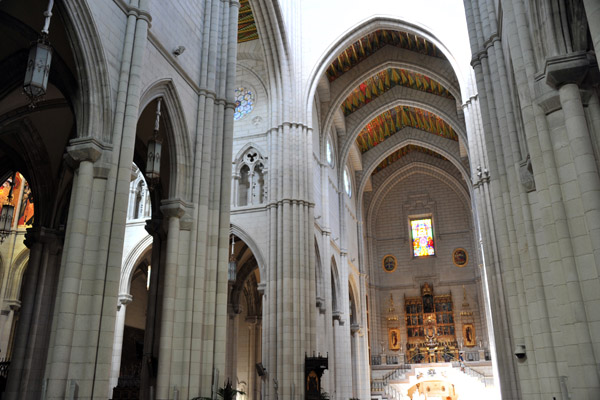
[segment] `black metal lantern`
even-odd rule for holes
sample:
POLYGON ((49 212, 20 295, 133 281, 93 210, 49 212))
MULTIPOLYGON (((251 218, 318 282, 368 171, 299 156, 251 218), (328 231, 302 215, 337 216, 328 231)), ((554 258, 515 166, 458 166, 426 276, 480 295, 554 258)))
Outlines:
POLYGON ((52 57, 53 50, 48 41, 49 27, 52 14, 52 9, 54 1, 50 0, 47 9, 44 13, 45 21, 41 34, 38 40, 32 44, 29 53, 26 72, 23 87, 24 92, 30 100, 30 106, 34 107, 37 101, 46 94, 48 80, 52 57))
POLYGON ((234 252, 234 237, 232 234, 231 241, 231 254, 229 259, 228 270, 228 281, 231 283, 235 282, 236 278, 237 268, 237 260, 235 259, 234 252))
POLYGON ((23 90, 30 100, 33 106, 46 92, 50 67, 52 58, 52 48, 45 39, 44 34, 30 49, 25 78, 23 86, 23 90))
POLYGON ((148 141, 146 173, 146 178, 151 181, 157 180, 160 176, 160 166, 162 150, 162 140, 158 138, 158 133, 159 129, 161 110, 160 112, 162 98, 159 98, 157 104, 156 117, 153 137, 148 141))

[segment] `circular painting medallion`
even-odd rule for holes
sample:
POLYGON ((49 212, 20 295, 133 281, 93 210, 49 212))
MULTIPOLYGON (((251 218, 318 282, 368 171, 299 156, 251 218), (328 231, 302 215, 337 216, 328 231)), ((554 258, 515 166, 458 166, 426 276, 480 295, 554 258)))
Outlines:
POLYGON ((463 267, 467 265, 468 261, 468 255, 467 251, 463 248, 458 248, 453 251, 452 258, 454 264, 458 267, 463 267))
POLYGON ((384 256, 382 261, 382 265, 383 269, 387 272, 392 272, 396 269, 397 265, 397 261, 395 257, 393 255, 387 254, 389 255, 384 256))

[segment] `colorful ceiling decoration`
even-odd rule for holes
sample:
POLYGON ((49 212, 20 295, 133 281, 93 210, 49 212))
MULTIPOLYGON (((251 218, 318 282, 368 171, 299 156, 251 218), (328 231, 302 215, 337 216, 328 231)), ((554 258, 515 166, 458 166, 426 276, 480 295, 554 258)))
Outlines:
POLYGON ((393 163, 397 161, 403 157, 411 153, 415 152, 419 152, 440 159, 447 161, 447 159, 441 155, 431 150, 424 148, 420 146, 412 145, 408 145, 396 151, 384 159, 375 169, 372 174, 376 174, 393 163))
POLYGON ((436 135, 452 140, 458 141, 458 136, 451 126, 438 116, 432 113, 418 108, 407 106, 397 106, 379 115, 369 122, 360 132, 356 140, 359 149, 363 153, 374 147, 405 127, 411 127, 429 132, 436 135))
POLYGON ((445 59, 444 55, 439 51, 435 45, 425 39, 413 34, 401 31, 383 30, 378 30, 367 35, 354 43, 340 54, 338 56, 326 70, 326 74, 330 82, 333 81, 363 60, 388 44, 427 55, 440 58, 445 59))
POLYGON ((399 85, 418 90, 430 93, 454 100, 454 98, 448 90, 438 82, 428 77, 421 74, 403 69, 393 68, 389 68, 376 74, 360 84, 346 99, 341 106, 344 116, 347 116, 384 93, 395 86, 399 85))
POLYGON ((253 40, 258 39, 258 34, 255 20, 248 0, 240 0, 240 8, 238 18, 238 43, 247 42, 253 40))

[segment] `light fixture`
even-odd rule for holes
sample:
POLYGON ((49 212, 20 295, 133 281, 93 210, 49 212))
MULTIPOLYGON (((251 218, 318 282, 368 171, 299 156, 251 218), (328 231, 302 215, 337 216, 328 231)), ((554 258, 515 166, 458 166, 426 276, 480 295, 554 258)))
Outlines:
POLYGON ((0 243, 3 243, 4 239, 11 233, 12 229, 12 222, 14 214, 15 208, 13 204, 12 205, 13 191, 16 177, 16 173, 14 173, 12 179, 10 186, 11 186, 8 197, 6 203, 2 207, 0 214, 0 243))
POLYGON ((23 88, 24 92, 30 100, 30 106, 32 109, 46 92, 53 51, 48 39, 50 20, 52 16, 52 8, 55 0, 49 0, 48 7, 44 13, 45 19, 44 26, 38 39, 30 48, 23 88))
POLYGON ((235 282, 236 278, 237 266, 237 262, 234 255, 234 236, 232 233, 231 238, 231 254, 229 259, 228 270, 228 279, 230 283, 231 283, 235 282))
POLYGON ((149 187, 152 188, 152 183, 160 178, 160 166, 162 146, 162 140, 158 138, 159 124, 160 124, 161 106, 162 98, 159 98, 157 102, 156 115, 153 137, 148 142, 147 160, 146 173, 146 177, 149 181, 149 187))

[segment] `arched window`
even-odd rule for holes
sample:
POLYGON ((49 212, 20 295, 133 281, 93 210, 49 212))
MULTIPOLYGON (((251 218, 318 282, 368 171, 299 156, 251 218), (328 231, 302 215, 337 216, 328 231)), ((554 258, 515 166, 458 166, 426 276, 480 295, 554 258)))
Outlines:
POLYGON ((252 111, 254 107, 255 100, 255 96, 253 92, 249 89, 244 87, 239 87, 235 89, 235 99, 236 107, 234 113, 234 120, 239 120, 252 111))
POLYGON ((333 150, 330 138, 328 137, 326 141, 326 158, 327 162, 332 168, 334 167, 334 163, 333 150))
POLYGON ((266 185, 266 175, 267 171, 265 159, 255 147, 249 147, 235 163, 237 164, 234 175, 234 190, 236 194, 232 197, 236 200, 234 206, 241 206, 258 205, 264 203, 267 194, 266 185))
POLYGON ((349 198, 350 197, 352 196, 352 183, 347 169, 344 170, 343 179, 344 189, 349 198))

